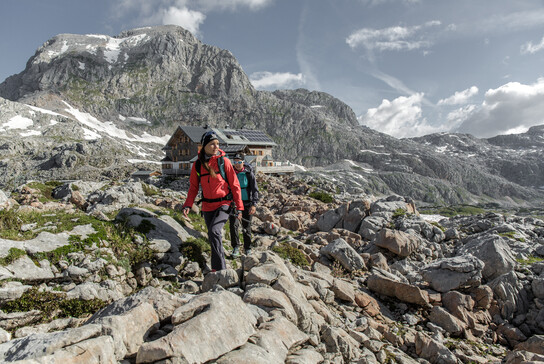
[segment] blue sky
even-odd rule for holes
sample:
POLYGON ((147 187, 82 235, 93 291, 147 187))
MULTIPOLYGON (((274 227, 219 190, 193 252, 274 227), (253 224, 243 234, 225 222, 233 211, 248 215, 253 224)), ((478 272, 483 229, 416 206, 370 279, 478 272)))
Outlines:
POLYGON ((530 126, 544 123, 544 3, 540 0, 204 0, 1 0, 0 7, 2 18, 0 25, 0 81, 23 70, 27 61, 41 44, 59 33, 118 35, 123 30, 149 25, 176 24, 185 27, 205 43, 232 51, 257 89, 270 90, 300 87, 327 92, 351 106, 362 124, 397 137, 418 136, 435 132, 461 132, 483 137, 526 131, 530 126))

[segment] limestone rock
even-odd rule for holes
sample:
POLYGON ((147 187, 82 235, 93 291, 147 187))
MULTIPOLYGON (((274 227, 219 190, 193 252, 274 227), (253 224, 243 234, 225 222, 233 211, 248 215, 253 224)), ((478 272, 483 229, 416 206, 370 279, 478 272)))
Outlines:
POLYGON ((506 242, 502 237, 495 235, 490 235, 479 238, 475 238, 469 241, 463 246, 459 252, 460 254, 469 253, 477 257, 485 263, 482 273, 484 279, 488 280, 492 280, 503 274, 512 271, 516 263, 515 258, 510 248, 506 242))
POLYGON ((244 344, 255 331, 256 320, 250 311, 238 296, 227 291, 208 292, 198 296, 176 310, 172 316, 172 322, 175 326, 172 332, 157 340, 145 343, 140 347, 136 359, 136 363, 148 363, 172 357, 178 357, 189 362, 206 362, 221 356, 244 344))
POLYGON ((342 266, 350 272, 356 270, 363 270, 367 268, 362 257, 343 239, 340 238, 333 241, 324 247, 320 249, 320 253, 326 255, 327 257, 336 259, 342 266))
POLYGON ((105 334, 110 335, 114 340, 116 349, 115 353, 118 360, 122 359, 127 355, 131 356, 136 354, 139 348, 146 340, 149 333, 157 328, 159 324, 159 318, 152 305, 146 302, 143 302, 120 315, 108 316, 104 316, 94 319, 92 323, 102 325, 105 334))
POLYGON ((216 284, 226 289, 232 287, 239 286, 240 282, 238 274, 235 270, 231 269, 222 270, 208 273, 204 278, 202 285, 202 291, 206 292, 212 289, 216 284))
POLYGON ((58 350, 81 342, 87 339, 93 338, 101 335, 102 329, 101 325, 85 325, 78 328, 63 331, 44 334, 34 334, 23 338, 12 340, 0 345, 0 359, 6 361, 10 361, 39 358, 41 356, 52 354, 58 350))
POLYGON ((401 231, 388 229, 387 228, 381 230, 379 234, 376 237, 373 242, 377 246, 386 249, 399 256, 403 257, 407 257, 417 249, 419 245, 419 238, 415 236, 401 231))
POLYGON ((86 323, 93 323, 103 317, 118 315, 122 315, 143 303, 147 303, 151 304, 158 315, 160 321, 163 321, 170 317, 176 309, 189 301, 193 296, 180 297, 174 295, 163 289, 152 287, 147 287, 134 294, 116 301, 105 307, 94 314, 86 323))
POLYGON ((390 276, 385 275, 383 271, 380 274, 377 270, 373 269, 372 273, 367 280, 367 285, 369 289, 377 293, 390 297, 394 297, 404 302, 417 304, 426 307, 430 305, 429 294, 425 291, 420 289, 416 286, 401 282, 401 281, 394 279, 390 276))
POLYGON ((482 278, 482 270, 484 267, 484 263, 473 255, 467 254, 468 255, 457 256, 450 258, 446 258, 440 259, 432 263, 425 267, 422 273, 423 278, 428 282, 433 289, 440 292, 445 292, 465 287, 474 287, 479 286, 482 278))

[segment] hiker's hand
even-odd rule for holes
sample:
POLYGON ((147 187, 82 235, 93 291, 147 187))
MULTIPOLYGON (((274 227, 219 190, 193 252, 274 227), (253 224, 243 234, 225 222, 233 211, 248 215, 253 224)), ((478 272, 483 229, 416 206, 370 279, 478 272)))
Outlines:
POLYGON ((190 208, 188 207, 184 207, 182 211, 185 218, 188 218, 188 214, 190 210, 190 208))
POLYGON ((237 211, 237 216, 238 220, 241 220, 242 218, 242 211, 240 210, 237 211))
POLYGON ((250 208, 249 215, 251 215, 255 214, 256 210, 256 208, 253 204, 250 208))

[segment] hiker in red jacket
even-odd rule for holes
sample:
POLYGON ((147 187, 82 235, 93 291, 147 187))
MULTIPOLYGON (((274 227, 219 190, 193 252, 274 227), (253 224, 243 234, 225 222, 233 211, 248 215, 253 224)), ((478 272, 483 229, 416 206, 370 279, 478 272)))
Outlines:
POLYGON ((241 218, 241 212, 244 208, 242 201, 240 184, 229 159, 224 157, 225 153, 219 147, 219 141, 217 135, 212 131, 207 131, 201 138, 202 147, 198 155, 198 160, 193 164, 190 176, 190 185, 186 201, 183 206, 183 213, 186 218, 199 190, 199 184, 202 189, 202 211, 208 230, 208 238, 211 248, 211 259, 212 271, 221 270, 226 268, 224 252, 222 244, 223 226, 228 221, 231 202, 236 205, 238 218, 241 218))

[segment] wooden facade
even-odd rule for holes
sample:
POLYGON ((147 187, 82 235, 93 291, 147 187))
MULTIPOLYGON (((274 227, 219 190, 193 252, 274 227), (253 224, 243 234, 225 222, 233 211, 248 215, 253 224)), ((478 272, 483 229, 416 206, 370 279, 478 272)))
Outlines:
POLYGON ((201 147, 200 142, 201 135, 206 131, 213 130, 219 138, 220 148, 231 158, 237 153, 242 152, 246 154, 246 162, 251 162, 256 168, 263 167, 277 166, 272 156, 272 151, 276 144, 266 133, 258 130, 242 130, 196 127, 191 126, 179 126, 163 149, 166 155, 162 162, 162 171, 164 175, 185 175, 189 174, 193 163, 196 159, 201 147))

